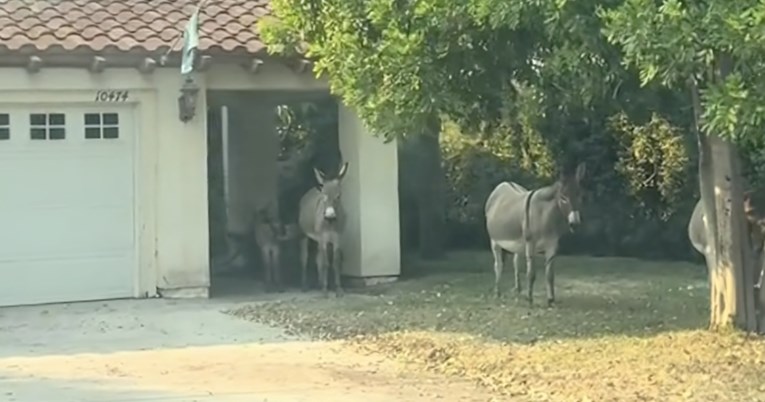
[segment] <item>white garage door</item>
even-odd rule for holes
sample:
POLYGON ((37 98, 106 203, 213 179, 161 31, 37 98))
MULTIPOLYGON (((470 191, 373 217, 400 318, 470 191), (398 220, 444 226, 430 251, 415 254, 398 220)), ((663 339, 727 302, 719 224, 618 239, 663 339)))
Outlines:
POLYGON ((37 105, 33 107, 0 105, 0 306, 120 298, 133 296, 136 269, 134 224, 133 121, 132 109, 76 106, 37 105))

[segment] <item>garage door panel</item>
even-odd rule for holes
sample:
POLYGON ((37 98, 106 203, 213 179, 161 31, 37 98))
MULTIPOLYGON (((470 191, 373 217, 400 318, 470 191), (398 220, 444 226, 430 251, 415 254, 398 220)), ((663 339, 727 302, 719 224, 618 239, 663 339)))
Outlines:
POLYGON ((132 277, 129 271, 121 268, 132 263, 133 258, 131 254, 105 256, 67 259, 56 258, 53 264, 47 259, 1 262, 0 267, 0 277, 5 278, 13 277, 13 281, 0 281, 0 305, 4 306, 46 303, 64 301, 79 301, 121 298, 132 293, 132 277), (98 283, 98 287, 94 288, 92 283, 98 283))
MULTIPOLYGON (((11 114, 11 141, 0 141, 0 243, 0 305, 9 305, 133 297, 136 270, 135 217, 132 111, 126 108, 114 111, 119 117, 119 139, 85 138, 84 113, 98 112, 98 108, 63 106, 35 109, 19 107, 4 107, 0 104, 2 112, 11 114), (31 140, 29 113, 52 113, 65 113, 65 139, 31 140)), ((88 127, 92 136, 94 127, 88 127)))
POLYGON ((99 207, 87 210, 64 208, 36 208, 33 213, 25 212, 15 217, 7 213, 0 214, 0 219, 5 222, 13 222, 16 230, 0 230, 0 261, 8 258, 20 258, 37 255, 82 255, 132 251, 134 246, 133 231, 114 230, 115 227, 125 227, 133 223, 132 215, 120 207, 99 207))
POLYGON ((134 204, 132 186, 120 185, 114 183, 131 183, 133 175, 132 167, 126 159, 91 158, 73 163, 65 160, 47 161, 20 161, 6 160, 0 163, 0 188, 3 192, 1 205, 5 207, 34 204, 39 205, 117 204, 126 206, 134 204), (99 166, 98 171, 92 166, 99 166))

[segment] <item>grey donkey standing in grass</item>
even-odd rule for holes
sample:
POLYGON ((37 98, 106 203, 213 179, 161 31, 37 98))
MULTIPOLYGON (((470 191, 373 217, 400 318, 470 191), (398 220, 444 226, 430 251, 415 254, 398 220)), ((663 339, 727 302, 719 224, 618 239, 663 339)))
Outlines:
POLYGON ((547 298, 548 307, 555 303, 553 260, 557 253, 560 237, 568 231, 572 231, 580 223, 581 187, 580 183, 585 174, 585 163, 580 163, 574 175, 563 174, 554 184, 530 191, 515 182, 503 182, 496 186, 489 196, 485 205, 486 224, 494 260, 495 283, 494 292, 496 297, 500 297, 500 282, 506 254, 512 252, 515 277, 515 289, 519 296, 521 292, 519 264, 521 254, 525 255, 527 268, 526 273, 529 303, 533 305, 533 288, 535 277, 532 258, 535 254, 543 253, 545 257, 545 267, 547 298))
POLYGON ((342 296, 343 292, 341 285, 341 269, 343 257, 341 246, 341 238, 346 222, 346 214, 341 201, 341 190, 342 180, 348 169, 347 161, 340 168, 337 175, 329 179, 323 173, 314 167, 314 171, 319 187, 310 189, 300 200, 299 209, 299 226, 305 237, 301 241, 302 285, 304 291, 308 289, 307 270, 309 246, 310 241, 316 242, 316 262, 319 280, 323 293, 327 295, 328 283, 328 271, 331 267, 334 272, 335 292, 337 297, 342 296))

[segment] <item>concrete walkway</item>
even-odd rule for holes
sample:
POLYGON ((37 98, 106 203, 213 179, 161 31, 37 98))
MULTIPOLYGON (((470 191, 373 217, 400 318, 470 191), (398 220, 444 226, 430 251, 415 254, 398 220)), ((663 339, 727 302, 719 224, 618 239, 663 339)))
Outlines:
POLYGON ((409 401, 451 400, 458 401, 486 401, 492 398, 472 385, 413 374, 400 365, 377 356, 360 355, 339 343, 316 342, 286 335, 282 330, 240 320, 221 313, 235 304, 215 301, 174 301, 154 299, 142 300, 84 303, 0 309, 0 401, 16 402, 163 401, 212 402, 305 401, 368 402, 404 400, 409 401))

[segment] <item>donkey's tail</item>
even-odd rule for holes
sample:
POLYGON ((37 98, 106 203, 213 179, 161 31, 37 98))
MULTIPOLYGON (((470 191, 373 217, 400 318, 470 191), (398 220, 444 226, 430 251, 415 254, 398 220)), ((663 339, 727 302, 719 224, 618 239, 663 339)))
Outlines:
POLYGON ((527 243, 533 239, 531 239, 530 220, 530 206, 532 198, 536 191, 536 189, 529 192, 526 198, 524 208, 524 220, 522 230, 523 237, 525 242, 527 243))

